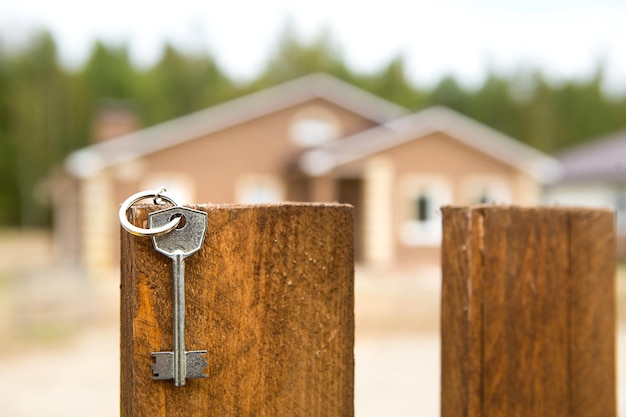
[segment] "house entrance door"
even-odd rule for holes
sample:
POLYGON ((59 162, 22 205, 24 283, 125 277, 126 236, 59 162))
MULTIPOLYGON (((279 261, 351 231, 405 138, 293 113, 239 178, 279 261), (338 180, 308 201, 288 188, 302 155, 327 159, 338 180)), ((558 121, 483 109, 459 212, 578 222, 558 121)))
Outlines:
POLYGON ((339 202, 354 205, 354 211, 355 261, 359 262, 363 260, 363 256, 364 236, 363 231, 364 227, 363 204, 363 198, 364 180, 360 178, 340 178, 337 183, 338 187, 337 192, 339 202))

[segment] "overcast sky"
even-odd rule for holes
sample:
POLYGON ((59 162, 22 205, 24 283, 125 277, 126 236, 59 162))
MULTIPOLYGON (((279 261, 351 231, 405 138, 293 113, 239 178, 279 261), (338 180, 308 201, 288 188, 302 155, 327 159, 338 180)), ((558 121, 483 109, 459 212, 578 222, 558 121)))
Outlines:
POLYGON ((0 0, 0 35, 10 43, 21 42, 25 33, 40 25, 49 28, 59 43, 64 62, 72 66, 83 62, 95 37, 112 42, 128 41, 134 60, 148 65, 158 58, 161 45, 166 39, 183 48, 205 48, 211 51, 231 75, 245 80, 257 74, 289 19, 305 40, 309 39, 325 27, 330 29, 349 64, 355 70, 372 71, 399 53, 405 54, 410 78, 419 83, 431 83, 449 72, 470 83, 481 80, 488 66, 504 72, 523 66, 537 66, 553 77, 583 77, 590 74, 599 60, 606 62, 611 85, 626 91, 626 0, 364 0, 257 0, 181 0, 162 2, 151 0, 110 0, 98 2, 80 0, 0 0))

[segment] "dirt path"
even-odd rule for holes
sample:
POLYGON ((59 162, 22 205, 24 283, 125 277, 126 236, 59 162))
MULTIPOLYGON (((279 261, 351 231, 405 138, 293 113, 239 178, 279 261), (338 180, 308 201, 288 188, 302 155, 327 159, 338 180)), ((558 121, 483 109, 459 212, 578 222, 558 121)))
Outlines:
MULTIPOLYGON (((355 406, 357 417, 434 417, 439 415, 439 287, 437 277, 382 277, 360 271, 355 290, 356 297, 355 406)), ((82 327, 82 331, 68 338, 48 343, 14 347, 5 352, 0 361, 0 414, 9 417, 110 417, 119 415, 119 348, 117 318, 117 283, 113 280, 99 290, 99 305, 110 309, 96 325, 82 327)), ((626 381, 626 327, 620 327, 618 334, 618 381, 626 381)), ((626 383, 619 386, 619 415, 626 417, 626 383)))
MULTIPOLYGON (((0 408, 4 417, 111 417, 119 415, 119 365, 117 328, 109 327, 86 332, 62 349, 58 348, 19 356, 11 360, 0 361, 0 408)), ((355 411, 357 417, 435 417, 439 415, 439 340, 436 334, 425 333, 389 336, 381 338, 362 337, 357 339, 355 350, 355 411)), ((618 379, 623 381, 626 376, 626 328, 621 328, 619 333, 620 361, 618 379)), ((623 383, 619 390, 619 416, 626 416, 626 390, 623 383)))
POLYGON ((77 417, 81 416, 110 417, 119 415, 119 353, 118 332, 116 327, 110 326, 86 331, 65 345, 42 350, 32 349, 24 353, 15 354, 13 359, 0 361, 0 408, 4 417, 77 417))
MULTIPOLYGON (((362 274, 356 286, 357 339, 355 349, 356 370, 355 399, 356 412, 359 417, 368 417, 392 415, 396 417, 411 416, 427 417, 438 415, 438 339, 436 331, 438 319, 438 286, 425 281, 383 279, 362 274)), ((98 289, 100 296, 97 303, 110 309, 99 316, 107 318, 98 325, 89 326, 69 338, 45 343, 28 345, 25 349, 11 347, 0 363, 0 409, 7 417, 110 417, 119 415, 119 340, 117 321, 117 284, 112 281, 98 289)))

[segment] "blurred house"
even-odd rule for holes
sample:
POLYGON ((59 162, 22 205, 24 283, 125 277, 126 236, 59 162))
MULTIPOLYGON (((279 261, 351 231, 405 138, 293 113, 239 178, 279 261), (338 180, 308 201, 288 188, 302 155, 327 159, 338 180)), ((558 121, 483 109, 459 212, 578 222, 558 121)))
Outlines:
POLYGON ((546 201, 553 204, 570 205, 588 207, 605 207, 615 209, 617 216, 618 253, 621 258, 626 258, 626 131, 621 131, 605 137, 589 141, 583 144, 564 151, 556 156, 561 163, 563 171, 559 180, 546 189, 546 201))
POLYGON ((62 180, 57 180, 56 217, 56 240, 59 251, 89 272, 111 267, 117 259, 119 234, 117 210, 123 200, 137 191, 165 186, 170 194, 180 202, 225 203, 259 203, 279 201, 337 201, 354 204, 357 260, 368 264, 388 267, 438 263, 441 234, 439 207, 444 204, 497 203, 536 204, 540 198, 542 183, 549 180, 558 164, 555 160, 509 137, 445 108, 433 108, 413 114, 398 106, 327 75, 315 74, 152 127, 112 138, 73 153, 67 159, 62 180))

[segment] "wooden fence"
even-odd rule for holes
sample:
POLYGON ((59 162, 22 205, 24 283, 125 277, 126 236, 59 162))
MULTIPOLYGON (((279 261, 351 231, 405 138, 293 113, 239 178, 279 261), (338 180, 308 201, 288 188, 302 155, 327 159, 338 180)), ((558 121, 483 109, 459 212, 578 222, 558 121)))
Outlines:
MULTIPOLYGON (((171 260, 155 252, 149 239, 122 233, 121 416, 164 416, 353 417, 354 365, 354 289, 352 207, 338 204, 286 204, 261 206, 195 206, 208 214, 208 232, 201 250, 186 260, 187 348, 208 350, 208 378, 188 380, 186 387, 176 387, 169 381, 151 381, 151 352, 172 349, 172 291, 171 260)), ((567 416, 615 416, 615 235, 612 211, 541 208, 482 207, 449 207, 444 209, 442 320, 442 384, 441 413, 442 417, 567 416)), ((129 211, 131 222, 146 227, 148 214, 155 206, 138 206, 129 211)))

